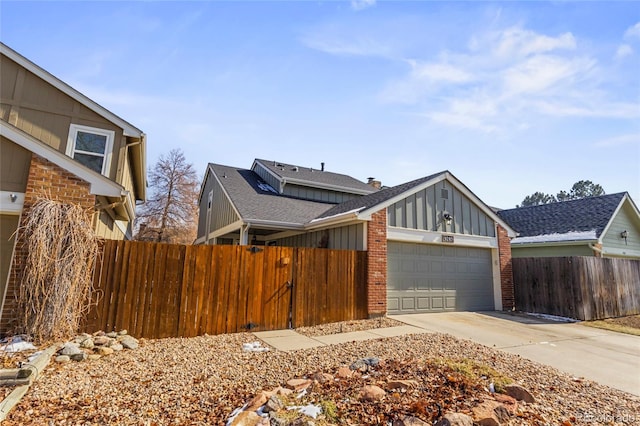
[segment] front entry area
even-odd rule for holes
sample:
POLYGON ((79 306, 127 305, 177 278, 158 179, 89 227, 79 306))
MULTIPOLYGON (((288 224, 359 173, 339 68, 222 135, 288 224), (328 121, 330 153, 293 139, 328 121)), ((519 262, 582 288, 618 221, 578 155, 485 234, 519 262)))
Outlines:
POLYGON ((387 284, 388 315, 401 314, 452 311, 495 310, 493 285, 491 249, 481 248, 412 243, 389 241, 387 248, 388 263, 387 284))

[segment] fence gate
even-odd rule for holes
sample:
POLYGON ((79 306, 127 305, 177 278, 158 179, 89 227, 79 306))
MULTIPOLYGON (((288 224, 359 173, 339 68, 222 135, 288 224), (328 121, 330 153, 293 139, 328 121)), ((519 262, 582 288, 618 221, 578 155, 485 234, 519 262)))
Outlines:
POLYGON ((235 246, 188 246, 141 242, 106 240, 103 246, 101 259, 97 262, 94 280, 97 302, 87 316, 85 327, 86 331, 127 329, 132 335, 149 338, 178 337, 190 337, 205 334, 219 334, 245 331, 272 330, 366 317, 366 253, 353 251, 281 247, 235 246))

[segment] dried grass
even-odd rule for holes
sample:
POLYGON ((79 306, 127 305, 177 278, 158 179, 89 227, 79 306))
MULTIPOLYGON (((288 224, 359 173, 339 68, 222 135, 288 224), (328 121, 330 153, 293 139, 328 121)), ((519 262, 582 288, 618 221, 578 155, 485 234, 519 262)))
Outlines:
POLYGON ((20 314, 19 331, 29 335, 38 341, 48 341, 72 336, 79 328, 80 322, 91 306, 90 299, 93 288, 92 278, 95 261, 98 251, 98 240, 89 221, 90 215, 77 205, 65 204, 40 197, 30 209, 25 225, 20 231, 25 236, 28 255, 26 261, 18 296, 18 305, 20 314))

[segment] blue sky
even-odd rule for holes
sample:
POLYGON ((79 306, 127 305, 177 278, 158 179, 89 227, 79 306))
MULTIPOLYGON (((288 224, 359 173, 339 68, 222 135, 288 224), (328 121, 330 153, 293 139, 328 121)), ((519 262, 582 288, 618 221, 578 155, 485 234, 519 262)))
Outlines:
POLYGON ((348 174, 365 181, 371 175, 389 186, 448 169, 488 204, 510 209, 535 190, 554 194, 585 178, 601 184, 608 193, 627 191, 640 204, 640 3, 633 2, 508 2, 362 1, 146 2, 2 2, 0 9, 0 38, 6 44, 148 134, 148 165, 173 148, 181 148, 201 176, 208 162, 249 168, 255 157, 314 167, 325 161, 327 170, 348 174))

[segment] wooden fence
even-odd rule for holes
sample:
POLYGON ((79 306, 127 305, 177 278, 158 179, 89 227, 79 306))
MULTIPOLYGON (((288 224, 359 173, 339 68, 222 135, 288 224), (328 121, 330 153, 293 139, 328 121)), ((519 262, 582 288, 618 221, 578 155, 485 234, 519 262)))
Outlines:
POLYGON ((86 331, 127 329, 131 335, 149 338, 178 337, 239 332, 249 330, 271 330, 312 325, 367 317, 366 272, 366 252, 307 248, 240 246, 191 246, 108 240, 103 246, 101 258, 97 265, 94 280, 98 302, 87 316, 85 327, 86 331))
POLYGON ((557 258, 513 258, 513 265, 516 305, 517 310, 555 315, 583 320, 590 320, 640 314, 640 260, 587 257, 561 257, 557 258))

